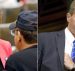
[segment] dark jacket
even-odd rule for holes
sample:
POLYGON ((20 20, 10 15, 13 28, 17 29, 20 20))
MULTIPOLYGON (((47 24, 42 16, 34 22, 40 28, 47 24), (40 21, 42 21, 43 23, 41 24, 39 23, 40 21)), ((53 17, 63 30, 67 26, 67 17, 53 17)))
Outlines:
POLYGON ((37 71, 37 46, 33 46, 29 48, 28 48, 16 53, 11 56, 10 57, 7 61, 6 63, 6 67, 5 67, 7 71, 37 71))
POLYGON ((39 71, 64 71, 64 55, 65 41, 65 34, 64 30, 62 30, 57 32, 52 32, 48 33, 50 32, 44 33, 42 33, 38 35, 39 40, 38 38, 38 45, 39 43, 38 48, 38 65, 39 71))

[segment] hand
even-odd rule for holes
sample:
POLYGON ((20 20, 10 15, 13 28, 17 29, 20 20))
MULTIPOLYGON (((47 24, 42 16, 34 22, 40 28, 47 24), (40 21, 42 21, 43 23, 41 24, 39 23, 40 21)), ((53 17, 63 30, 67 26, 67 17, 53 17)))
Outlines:
POLYGON ((64 58, 64 63, 65 67, 66 67, 71 70, 72 69, 74 68, 74 63, 71 58, 67 53, 65 53, 64 58))

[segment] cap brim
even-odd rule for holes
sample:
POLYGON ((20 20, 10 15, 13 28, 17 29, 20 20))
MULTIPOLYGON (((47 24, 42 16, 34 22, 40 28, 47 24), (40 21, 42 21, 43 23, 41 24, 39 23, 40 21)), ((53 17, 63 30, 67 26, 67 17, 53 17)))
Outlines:
POLYGON ((16 24, 10 24, 9 27, 10 30, 12 30, 16 28, 16 24))

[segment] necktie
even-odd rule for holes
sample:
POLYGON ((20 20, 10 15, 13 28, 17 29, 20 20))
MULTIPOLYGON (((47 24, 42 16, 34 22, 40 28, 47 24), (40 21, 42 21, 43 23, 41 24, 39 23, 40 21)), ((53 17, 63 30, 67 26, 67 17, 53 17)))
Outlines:
POLYGON ((71 54, 71 57, 74 63, 75 63, 75 39, 73 42, 73 46, 71 54))

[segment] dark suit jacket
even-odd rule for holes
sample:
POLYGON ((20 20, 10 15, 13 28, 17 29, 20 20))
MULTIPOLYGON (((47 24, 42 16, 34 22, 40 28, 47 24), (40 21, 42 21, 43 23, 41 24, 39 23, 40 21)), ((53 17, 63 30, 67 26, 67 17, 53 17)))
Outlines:
POLYGON ((28 48, 16 53, 11 56, 10 57, 7 61, 6 63, 6 67, 5 67, 7 71, 37 71, 37 46, 33 46, 29 48, 28 48))
POLYGON ((57 32, 43 33, 38 35, 39 39, 38 40, 39 44, 38 42, 39 45, 38 46, 38 65, 39 71, 64 71, 64 55, 65 41, 65 34, 64 30, 62 30, 57 32))

